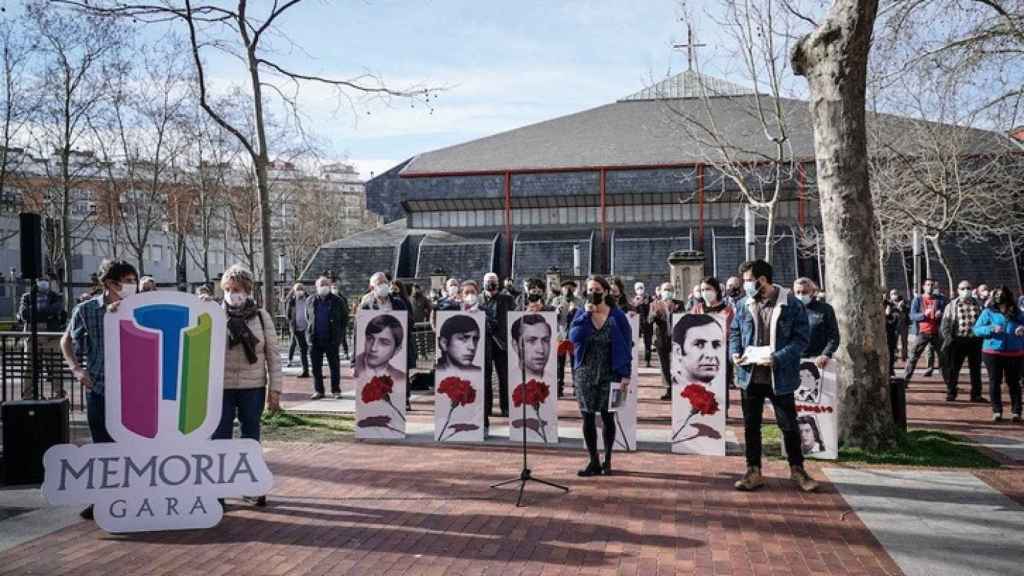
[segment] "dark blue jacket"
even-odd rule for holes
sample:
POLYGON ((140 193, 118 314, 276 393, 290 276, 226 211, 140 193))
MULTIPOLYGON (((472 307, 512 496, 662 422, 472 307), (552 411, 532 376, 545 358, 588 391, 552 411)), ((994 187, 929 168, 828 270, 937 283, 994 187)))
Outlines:
MULTIPOLYGON (((632 371, 632 330, 626 314, 617 307, 612 309, 607 320, 611 329, 611 349, 612 369, 619 379, 627 379, 631 377, 632 371)), ((590 312, 585 311, 576 314, 569 329, 569 339, 574 345, 574 367, 579 368, 583 360, 589 338, 595 331, 590 312)))
MULTIPOLYGON (((793 393, 800 385, 799 371, 800 361, 804 354, 808 343, 809 333, 809 324, 805 307, 788 289, 776 286, 779 291, 774 318, 769 340, 774 347, 772 373, 772 383, 774 394, 781 395, 793 393)), ((733 356, 741 355, 747 347, 755 346, 755 322, 751 309, 752 299, 745 297, 737 303, 735 313, 729 333, 729 353, 731 362, 733 356)), ((735 366, 736 383, 739 388, 747 390, 753 366, 749 366, 735 366)))
POLYGON ((816 357, 824 355, 831 358, 838 348, 840 341, 840 336, 837 322, 833 306, 816 298, 805 306, 810 327, 808 347, 804 353, 804 357, 816 357))

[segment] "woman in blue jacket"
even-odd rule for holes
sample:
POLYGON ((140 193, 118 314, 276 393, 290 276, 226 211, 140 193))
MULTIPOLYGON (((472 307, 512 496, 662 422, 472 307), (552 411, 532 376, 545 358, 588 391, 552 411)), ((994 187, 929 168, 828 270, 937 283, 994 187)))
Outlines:
POLYGON ((632 366, 632 333, 628 319, 624 312, 615 305, 609 282, 601 276, 591 276, 586 283, 587 303, 585 312, 576 315, 570 327, 569 338, 574 346, 574 385, 583 420, 583 435, 589 455, 589 464, 578 472, 579 476, 611 475, 611 456, 617 432, 614 414, 608 410, 610 393, 613 381, 624 392, 628 389, 632 366), (603 467, 598 458, 596 420, 597 412, 602 416, 605 459, 603 467))
POLYGON ((992 420, 997 423, 1002 420, 1002 409, 1001 384, 1005 378, 1011 401, 1012 421, 1017 423, 1021 421, 1022 404, 1020 379, 1022 358, 1024 358, 1024 313, 1017 306, 1012 290, 1002 285, 993 292, 991 304, 983 310, 975 323, 973 330, 976 336, 983 338, 983 358, 989 377, 990 395, 993 413, 992 420))

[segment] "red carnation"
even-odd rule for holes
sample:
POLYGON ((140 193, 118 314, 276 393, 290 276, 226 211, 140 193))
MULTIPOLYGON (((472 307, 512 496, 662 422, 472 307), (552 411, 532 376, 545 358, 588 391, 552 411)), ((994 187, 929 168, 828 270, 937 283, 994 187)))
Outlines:
POLYGON ((681 391, 681 396, 689 401, 693 411, 705 415, 711 415, 716 414, 719 408, 717 400, 714 394, 705 387, 699 384, 689 384, 681 391))
POLYGON ((474 403, 476 396, 476 391, 468 380, 459 378, 455 376, 451 376, 442 380, 437 389, 437 393, 445 395, 449 397, 450 402, 453 406, 464 405, 468 405, 474 403))
POLYGON ((362 399, 364 403, 369 403, 381 400, 388 400, 392 391, 394 383, 389 375, 374 376, 362 389, 362 399))
MULTIPOLYGON (((531 379, 524 384, 517 385, 513 392, 513 403, 515 407, 519 407, 525 404, 533 407, 538 416, 538 422, 540 422, 540 405, 544 403, 550 394, 550 387, 544 382, 535 379, 531 379)), ((541 425, 539 432, 543 441, 547 443, 546 431, 545 426, 541 425)), ((512 421, 513 427, 523 427, 524 423, 520 420, 512 421)))

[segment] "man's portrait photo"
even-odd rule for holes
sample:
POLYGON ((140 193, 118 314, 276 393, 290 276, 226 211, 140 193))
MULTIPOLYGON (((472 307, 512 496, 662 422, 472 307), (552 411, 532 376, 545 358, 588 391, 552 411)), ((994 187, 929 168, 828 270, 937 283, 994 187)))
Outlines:
POLYGON ((798 416, 797 420, 800 432, 801 448, 804 455, 808 455, 823 452, 825 448, 816 418, 813 415, 806 414, 798 416))
MULTIPOLYGON (((525 363, 526 379, 535 379, 544 380, 545 372, 551 353, 553 330, 541 314, 526 314, 513 322, 510 332, 512 346, 520 362, 525 363)), ((517 364, 515 371, 510 373, 519 374, 520 370, 517 364)))
POLYGON ((686 314, 678 320, 672 330, 672 340, 673 352, 671 368, 674 384, 700 383, 706 385, 711 385, 721 370, 725 352, 725 339, 723 327, 714 316, 703 314, 686 314))
POLYGON ((465 314, 452 315, 445 320, 440 329, 437 342, 438 349, 437 370, 479 371, 481 367, 477 357, 482 337, 480 326, 475 318, 465 314))
POLYGON ((389 375, 393 381, 405 380, 405 373, 391 365, 391 361, 403 348, 404 332, 401 322, 393 316, 387 314, 383 314, 375 317, 366 324, 364 333, 360 339, 362 351, 357 354, 354 363, 354 376, 359 379, 368 379, 376 376, 389 375))
POLYGON ((815 363, 811 360, 801 361, 799 371, 800 385, 795 394, 795 401, 804 403, 817 404, 821 402, 821 397, 822 383, 821 372, 815 363))

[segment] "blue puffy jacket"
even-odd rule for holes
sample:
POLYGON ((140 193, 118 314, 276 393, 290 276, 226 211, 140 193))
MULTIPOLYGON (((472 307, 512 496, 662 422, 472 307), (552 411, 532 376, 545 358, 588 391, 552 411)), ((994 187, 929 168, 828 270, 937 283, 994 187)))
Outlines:
POLYGON ((983 352, 989 354, 1011 356, 1024 356, 1024 337, 1015 335, 1016 329, 1024 324, 1024 313, 1018 309, 1015 316, 1008 317, 1001 312, 991 307, 986 307, 976 321, 973 330, 975 335, 984 339, 983 344, 983 352), (997 333, 992 329, 997 326, 1001 327, 1001 331, 997 333))
MULTIPOLYGON (((773 316, 769 341, 773 347, 772 385, 775 395, 793 394, 800 384, 799 371, 800 361, 809 343, 809 322, 805 308, 789 289, 776 285, 779 292, 773 316)), ((755 322, 752 309, 754 301, 746 296, 736 304, 736 311, 729 333, 729 345, 730 361, 733 356, 742 354, 747 347, 756 345, 755 334, 755 322)), ((743 390, 747 390, 753 366, 736 366, 735 376, 737 385, 743 390)))

